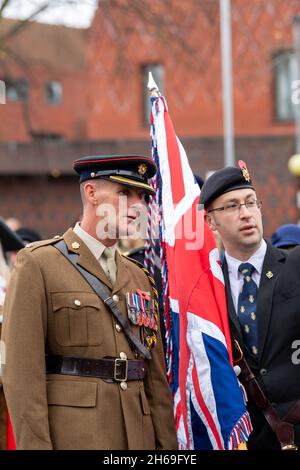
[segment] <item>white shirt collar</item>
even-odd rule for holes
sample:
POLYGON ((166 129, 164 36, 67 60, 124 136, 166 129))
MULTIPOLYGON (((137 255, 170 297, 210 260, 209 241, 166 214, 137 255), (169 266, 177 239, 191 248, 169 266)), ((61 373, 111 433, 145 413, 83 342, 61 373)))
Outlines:
POLYGON ((267 248, 267 244, 263 238, 260 246, 252 256, 246 261, 242 261, 235 258, 231 256, 225 252, 225 255, 228 267, 228 271, 229 275, 233 276, 236 280, 238 279, 240 274, 238 270, 241 263, 247 262, 252 264, 260 277, 261 275, 262 269, 265 256, 267 248))
MULTIPOLYGON (((89 249, 96 258, 98 260, 99 260, 103 253, 106 247, 106 246, 101 243, 100 241, 93 237, 84 230, 81 227, 79 222, 77 222, 73 230, 76 235, 79 236, 89 249)), ((117 246, 117 242, 116 244, 110 247, 114 257, 116 252, 117 246)))

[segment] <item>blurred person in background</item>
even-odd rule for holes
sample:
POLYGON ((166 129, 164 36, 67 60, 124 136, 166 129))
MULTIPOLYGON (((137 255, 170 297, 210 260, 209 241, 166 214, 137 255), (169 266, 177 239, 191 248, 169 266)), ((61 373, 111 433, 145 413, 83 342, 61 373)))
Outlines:
POLYGON ((286 224, 277 228, 277 230, 272 234, 271 238, 271 242, 273 246, 284 249, 289 250, 293 249, 295 246, 300 245, 300 227, 295 224, 286 224))
MULTIPOLYGON (((23 241, 24 245, 25 246, 30 243, 34 242, 39 241, 42 239, 41 235, 36 231, 30 228, 24 227, 20 227, 13 232, 23 241)), ((18 252, 16 251, 11 251, 8 255, 8 261, 10 266, 13 267, 16 261, 17 256, 18 252)))
POLYGON ((18 219, 14 217, 10 217, 6 219, 5 222, 10 229, 14 232, 22 226, 21 221, 18 219))
MULTIPOLYGON (((7 285, 10 277, 10 268, 7 263, 5 256, 7 252, 16 251, 24 247, 24 245, 15 233, 8 227, 4 221, 0 217, 0 336, 1 338, 1 333, 3 317, 3 308, 7 285)), ((0 450, 5 450, 7 447, 7 410, 2 386, 1 371, 1 355, 0 357, 0 450)))
POLYGON ((35 230, 31 228, 25 227, 21 227, 15 230, 15 233, 22 239, 25 244, 34 242, 42 240, 42 236, 35 230))

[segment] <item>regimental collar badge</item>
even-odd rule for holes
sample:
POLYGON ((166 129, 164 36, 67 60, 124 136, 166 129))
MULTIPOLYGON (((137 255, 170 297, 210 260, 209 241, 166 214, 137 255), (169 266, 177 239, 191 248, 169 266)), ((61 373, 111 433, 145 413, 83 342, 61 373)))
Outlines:
POLYGON ((141 163, 138 167, 138 173, 143 176, 147 171, 147 165, 145 163, 141 163))
POLYGON ((76 242, 73 242, 71 246, 73 248, 71 249, 78 250, 80 248, 80 244, 79 243, 75 241, 76 242))
POLYGON ((251 178, 245 162, 241 160, 239 160, 238 164, 242 171, 242 174, 244 178, 247 182, 250 182, 251 180, 251 178))

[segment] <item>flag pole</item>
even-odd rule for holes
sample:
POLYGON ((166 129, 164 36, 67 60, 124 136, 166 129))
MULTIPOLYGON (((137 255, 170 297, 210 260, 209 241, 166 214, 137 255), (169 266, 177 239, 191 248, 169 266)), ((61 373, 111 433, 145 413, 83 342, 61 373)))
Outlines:
POLYGON ((223 100, 223 117, 224 139, 224 149, 225 153, 224 158, 224 166, 234 166, 235 162, 234 137, 234 121, 233 110, 232 87, 232 49, 231 26, 231 0, 220 0, 220 17, 221 39, 222 65, 222 78, 223 100))
MULTIPOLYGON (((154 279, 155 267, 155 248, 156 232, 158 221, 159 214, 158 214, 156 202, 157 194, 154 199, 152 196, 149 198, 148 213, 148 219, 147 238, 145 243, 145 247, 144 264, 154 279)), ((158 87, 155 81, 151 72, 149 72, 147 88, 149 93, 150 98, 157 98, 161 97, 158 87)), ((156 176, 153 179, 153 185, 157 191, 156 187, 158 182, 156 176)))
POLYGON ((149 72, 148 82, 147 86, 149 93, 150 97, 157 97, 161 96, 160 92, 151 72, 149 72))

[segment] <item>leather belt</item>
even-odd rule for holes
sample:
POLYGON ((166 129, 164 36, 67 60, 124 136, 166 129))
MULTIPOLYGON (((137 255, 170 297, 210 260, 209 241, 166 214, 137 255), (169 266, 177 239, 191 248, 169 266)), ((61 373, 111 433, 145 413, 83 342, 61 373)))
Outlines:
POLYGON ((91 358, 74 357, 55 355, 46 355, 46 369, 47 373, 61 374, 75 376, 94 377, 113 382, 114 381, 140 380, 144 379, 146 372, 145 361, 142 359, 132 360, 110 357, 106 357, 97 359, 91 358))

